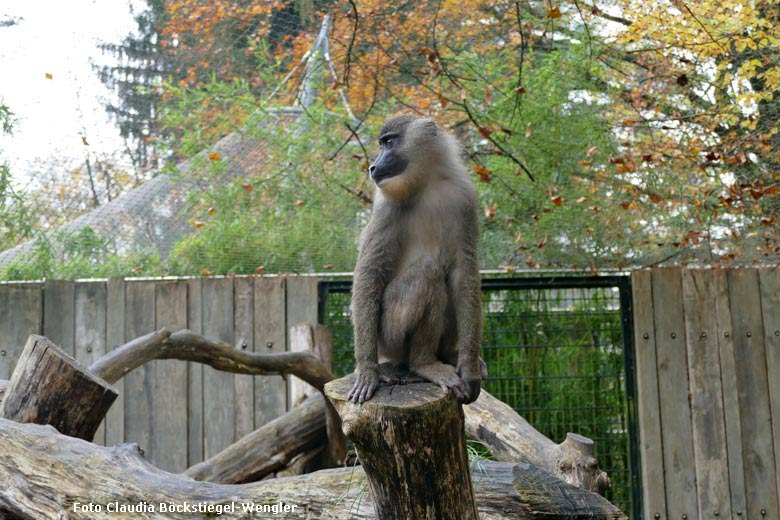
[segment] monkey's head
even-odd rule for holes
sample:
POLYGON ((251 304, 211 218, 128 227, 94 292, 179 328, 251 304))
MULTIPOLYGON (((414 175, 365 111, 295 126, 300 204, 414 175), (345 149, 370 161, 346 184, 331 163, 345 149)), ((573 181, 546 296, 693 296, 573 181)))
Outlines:
POLYGON ((447 154, 448 135, 439 128, 434 121, 428 118, 419 118, 411 116, 401 116, 389 120, 382 126, 379 137, 380 153, 369 169, 370 176, 385 196, 396 202, 408 200, 431 180, 427 177, 442 169, 430 167, 447 154))

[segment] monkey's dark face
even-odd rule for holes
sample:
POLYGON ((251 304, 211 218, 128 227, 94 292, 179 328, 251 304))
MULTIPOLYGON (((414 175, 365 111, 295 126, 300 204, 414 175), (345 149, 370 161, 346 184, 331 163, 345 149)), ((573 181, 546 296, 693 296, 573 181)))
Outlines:
POLYGON ((401 152, 401 141, 402 137, 400 132, 391 131, 380 136, 379 140, 380 148, 380 152, 373 165, 370 166, 369 170, 371 177, 377 185, 381 187, 383 181, 396 177, 405 171, 409 162, 405 155, 401 152))
POLYGON ((396 202, 406 201, 424 186, 426 166, 432 156, 434 157, 432 144, 436 141, 437 129, 435 122, 427 118, 420 118, 406 115, 393 118, 386 122, 381 129, 379 138, 380 152, 374 163, 369 169, 370 175, 383 194, 388 198, 396 202))

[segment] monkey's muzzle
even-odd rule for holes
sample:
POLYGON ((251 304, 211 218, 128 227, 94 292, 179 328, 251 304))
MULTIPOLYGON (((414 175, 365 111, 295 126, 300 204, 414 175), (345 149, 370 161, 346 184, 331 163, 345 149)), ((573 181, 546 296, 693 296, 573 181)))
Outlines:
POLYGON ((392 150, 388 151, 382 150, 374 163, 369 168, 370 175, 373 181, 378 185, 384 180, 400 175, 405 171, 408 164, 408 160, 392 150))

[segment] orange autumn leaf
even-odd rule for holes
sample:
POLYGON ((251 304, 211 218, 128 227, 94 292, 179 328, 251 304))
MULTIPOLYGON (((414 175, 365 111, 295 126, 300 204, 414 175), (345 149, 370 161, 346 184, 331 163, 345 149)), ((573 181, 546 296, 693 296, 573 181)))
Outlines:
POLYGON ((217 161, 221 160, 221 155, 217 152, 213 152, 209 154, 208 157, 211 161, 217 161))
POLYGON ((478 129, 479 133, 485 137, 488 139, 493 132, 493 130, 487 127, 483 126, 479 126, 478 129))
POLYGON ((485 167, 480 165, 474 166, 474 170, 480 177, 480 181, 485 182, 491 182, 491 172, 485 167))
POLYGON ((556 206, 561 206, 563 201, 562 197, 560 196, 556 196, 551 198, 551 202, 556 206))
POLYGON ((559 7, 557 7, 557 6, 547 10, 547 17, 553 19, 557 19, 562 17, 562 14, 559 7))
POLYGON ((255 271, 257 273, 255 274, 260 274, 260 275, 264 274, 264 267, 265 266, 261 265, 257 267, 255 271))
POLYGON ((208 277, 213 275, 213 273, 209 270, 205 268, 201 268, 203 269, 200 269, 200 274, 205 277, 208 277))
POLYGON ((242 187, 247 193, 251 193, 253 188, 252 184, 249 182, 245 182, 242 186, 242 187))
POLYGON ((53 75, 52 74, 47 72, 46 74, 45 72, 45 78, 49 80, 51 80, 53 79, 53 75))

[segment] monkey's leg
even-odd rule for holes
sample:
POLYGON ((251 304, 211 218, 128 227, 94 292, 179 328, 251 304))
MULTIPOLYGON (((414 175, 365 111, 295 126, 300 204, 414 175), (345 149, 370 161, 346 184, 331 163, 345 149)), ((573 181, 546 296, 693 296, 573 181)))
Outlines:
POLYGON ((416 306, 415 313, 419 318, 408 335, 409 363, 411 371, 438 385, 447 393, 452 392, 461 402, 468 398, 466 385, 457 374, 455 366, 444 362, 439 358, 442 341, 445 334, 445 327, 447 320, 448 298, 443 278, 438 271, 423 270, 420 274, 429 275, 416 279, 416 286, 423 289, 414 300, 407 300, 407 304, 416 306))

